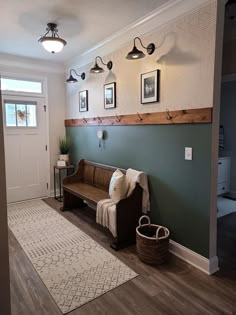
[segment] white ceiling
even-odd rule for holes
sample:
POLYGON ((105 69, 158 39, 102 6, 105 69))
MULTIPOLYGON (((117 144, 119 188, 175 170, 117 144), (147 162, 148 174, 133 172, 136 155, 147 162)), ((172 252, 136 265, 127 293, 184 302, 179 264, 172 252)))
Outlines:
POLYGON ((79 55, 105 39, 159 7, 169 2, 171 0, 0 0, 0 53, 12 54, 15 55, 65 63, 75 56, 79 55), (44 50, 42 46, 37 42, 40 35, 44 35, 46 31, 46 26, 48 22, 54 22, 58 24, 59 36, 63 38, 67 41, 67 45, 62 52, 53 55, 44 50))

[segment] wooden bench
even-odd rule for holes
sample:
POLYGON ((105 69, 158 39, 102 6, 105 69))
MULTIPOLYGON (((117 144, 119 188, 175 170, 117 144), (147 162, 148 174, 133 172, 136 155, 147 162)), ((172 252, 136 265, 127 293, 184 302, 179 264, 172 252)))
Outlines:
MULTIPOLYGON (((80 160, 77 171, 73 175, 66 177, 63 181, 63 204, 62 211, 83 207, 87 205, 95 209, 97 205, 98 201, 109 198, 109 184, 113 173, 117 168, 111 166, 100 164, 85 160, 80 160)), ((136 229, 139 219, 142 214, 142 196, 143 190, 137 183, 135 188, 130 196, 119 201, 116 206, 117 216, 117 237, 111 245, 112 248, 116 250, 123 248, 135 242, 136 236, 136 229)), ((125 174, 127 170, 119 169, 125 174)))

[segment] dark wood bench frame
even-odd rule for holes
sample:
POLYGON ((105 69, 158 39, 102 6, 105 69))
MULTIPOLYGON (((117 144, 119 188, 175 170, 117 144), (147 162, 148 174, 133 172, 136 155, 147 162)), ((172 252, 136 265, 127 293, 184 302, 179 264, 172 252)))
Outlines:
MULTIPOLYGON (((116 206, 117 214, 117 236, 111 246, 113 249, 118 250, 127 246, 135 243, 136 239, 136 228, 138 224, 138 220, 142 214, 142 196, 143 190, 137 183, 135 188, 129 197, 126 198, 119 201, 116 206)), ((83 169, 84 165, 94 165, 95 167, 114 172, 118 168, 93 162, 85 160, 80 160, 77 171, 70 176, 66 177, 63 181, 63 206, 61 209, 62 211, 84 207, 88 205, 95 209, 97 203, 93 200, 88 198, 84 195, 78 190, 72 190, 66 185, 78 182, 83 182, 83 169), (83 202, 86 200, 87 204, 83 202)), ((127 170, 120 169, 124 174, 127 170)), ((109 191, 106 189, 107 193, 109 191)))

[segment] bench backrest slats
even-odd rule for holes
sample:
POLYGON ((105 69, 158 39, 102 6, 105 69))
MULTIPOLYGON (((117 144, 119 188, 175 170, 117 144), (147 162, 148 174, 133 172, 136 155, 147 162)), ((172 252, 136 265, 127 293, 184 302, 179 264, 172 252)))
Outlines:
MULTIPOLYGON (((117 168, 115 167, 110 166, 92 162, 85 160, 81 160, 80 164, 83 170, 82 172, 83 174, 82 181, 87 184, 94 186, 97 188, 104 190, 108 192, 109 190, 110 178, 111 180, 112 175, 117 168)), ((126 171, 126 170, 122 169, 120 169, 125 175, 126 171)))
POLYGON ((98 188, 107 191, 109 191, 109 188, 110 180, 114 171, 115 170, 104 169, 100 167, 96 167, 95 169, 94 176, 94 181, 93 185, 98 188))
POLYGON ((87 164, 84 164, 83 167, 83 182, 90 185, 93 185, 94 181, 94 178, 95 166, 87 164))

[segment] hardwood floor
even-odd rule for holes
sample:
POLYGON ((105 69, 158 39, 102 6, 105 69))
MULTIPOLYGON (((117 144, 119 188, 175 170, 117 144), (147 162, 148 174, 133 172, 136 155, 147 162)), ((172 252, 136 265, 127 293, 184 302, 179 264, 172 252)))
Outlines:
MULTIPOLYGON (((220 219, 218 223, 219 237, 219 255, 221 271, 212 276, 208 276, 195 268, 171 255, 169 263, 165 265, 154 267, 146 265, 140 262, 136 255, 135 246, 116 252, 110 249, 111 238, 108 232, 95 223, 95 212, 87 207, 83 209, 60 213, 70 221, 81 229, 134 270, 139 276, 96 299, 71 312, 70 315, 90 315, 101 314, 105 315, 132 314, 209 314, 236 314, 236 264, 235 252, 236 246, 236 216, 229 215, 220 219)), ((9 230, 11 281, 12 315, 61 315, 60 311, 13 235, 9 230)), ((47 198, 46 202, 59 212, 61 204, 52 198, 47 198)))

